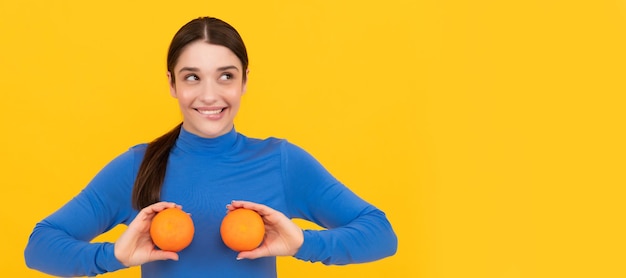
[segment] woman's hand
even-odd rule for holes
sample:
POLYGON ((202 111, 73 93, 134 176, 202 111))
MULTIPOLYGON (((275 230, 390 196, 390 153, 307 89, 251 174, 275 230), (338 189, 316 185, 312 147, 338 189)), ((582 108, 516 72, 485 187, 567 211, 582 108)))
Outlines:
POLYGON ((159 260, 178 260, 178 254, 174 252, 164 251, 156 249, 149 232, 152 220, 157 213, 167 208, 181 207, 173 203, 165 202, 159 202, 142 209, 130 224, 126 230, 120 237, 115 244, 114 253, 116 258, 124 265, 128 267, 140 265, 149 262, 159 260))
POLYGON ((230 211, 240 208, 250 209, 256 211, 263 219, 265 226, 265 237, 263 243, 257 248, 253 250, 240 252, 236 259, 253 259, 270 256, 291 256, 295 254, 302 245, 304 240, 302 229, 283 214, 267 206, 251 202, 243 201, 234 201, 226 207, 230 211))

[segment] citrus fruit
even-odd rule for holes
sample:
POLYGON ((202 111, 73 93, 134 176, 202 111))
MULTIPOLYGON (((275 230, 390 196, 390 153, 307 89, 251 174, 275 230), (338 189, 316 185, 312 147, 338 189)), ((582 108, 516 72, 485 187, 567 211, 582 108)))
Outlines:
POLYGON ((222 221, 220 228, 220 233, 224 244, 233 250, 240 252, 252 250, 258 247, 263 240, 265 233, 264 223, 260 215, 256 211, 244 208, 240 208, 229 212, 222 221))
POLYGON ((194 225, 190 216, 180 208, 168 208, 161 211, 153 218, 150 229, 150 235, 154 244, 162 250, 177 252, 185 248, 191 243, 194 233, 194 225))

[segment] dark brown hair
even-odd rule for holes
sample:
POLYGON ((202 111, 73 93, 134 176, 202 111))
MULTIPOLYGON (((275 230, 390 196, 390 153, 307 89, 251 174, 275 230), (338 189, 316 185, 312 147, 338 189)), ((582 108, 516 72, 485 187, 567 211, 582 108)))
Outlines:
MULTIPOLYGON (((174 69, 179 57, 187 45, 193 42, 200 40, 210 44, 219 45, 223 46, 229 49, 238 57, 242 64, 243 80, 245 83, 248 66, 248 60, 246 48, 242 39, 238 32, 229 24, 219 19, 210 17, 202 17, 193 20, 181 27, 172 39, 169 49, 167 59, 167 69, 171 74, 171 82, 175 84, 174 69)), ((159 202, 162 185, 165 177, 166 169, 170 152, 176 141, 182 127, 180 123, 177 127, 148 144, 144 157, 141 164, 134 184, 132 196, 132 204, 135 209, 139 210, 154 203, 159 202)))

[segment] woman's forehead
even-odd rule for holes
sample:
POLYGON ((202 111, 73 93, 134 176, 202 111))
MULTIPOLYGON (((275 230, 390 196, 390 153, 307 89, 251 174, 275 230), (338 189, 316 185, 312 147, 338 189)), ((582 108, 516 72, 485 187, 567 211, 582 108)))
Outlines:
POLYGON ((196 68, 204 70, 216 70, 225 67, 234 66, 241 71, 242 64, 238 57, 228 48, 224 46, 209 43, 201 41, 196 41, 186 46, 181 53, 175 67, 175 70, 185 67, 190 68, 196 68))

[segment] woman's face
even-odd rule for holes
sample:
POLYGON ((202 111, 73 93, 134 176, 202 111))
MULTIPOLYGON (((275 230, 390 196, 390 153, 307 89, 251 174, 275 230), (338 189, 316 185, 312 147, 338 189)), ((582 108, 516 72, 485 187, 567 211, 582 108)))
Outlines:
POLYGON ((241 98, 246 89, 246 83, 243 79, 244 74, 241 62, 231 50, 223 46, 210 44, 202 41, 196 41, 186 46, 178 59, 173 72, 168 72, 171 95, 177 99, 184 118, 183 127, 188 131, 196 135, 207 138, 214 138, 229 132, 233 126, 233 122, 239 108, 241 98))

